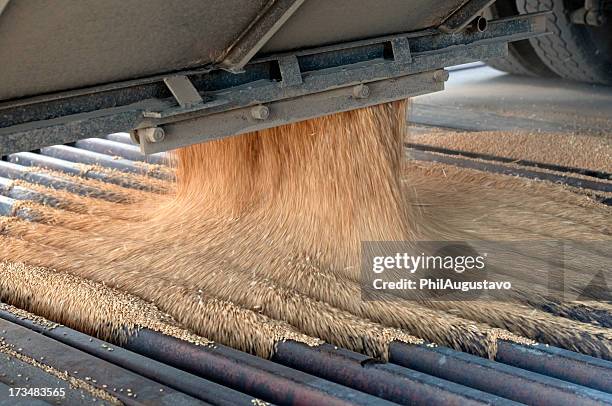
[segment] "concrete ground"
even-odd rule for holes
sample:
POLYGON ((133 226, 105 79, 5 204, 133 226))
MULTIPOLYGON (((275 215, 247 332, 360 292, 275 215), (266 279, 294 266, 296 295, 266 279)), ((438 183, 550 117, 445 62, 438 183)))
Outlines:
POLYGON ((411 120, 414 124, 446 127, 467 130, 499 130, 506 131, 523 130, 533 132, 574 132, 588 134, 612 134, 612 87, 601 86, 550 79, 515 76, 501 72, 480 63, 450 68, 450 75, 445 91, 426 95, 414 98, 411 120))

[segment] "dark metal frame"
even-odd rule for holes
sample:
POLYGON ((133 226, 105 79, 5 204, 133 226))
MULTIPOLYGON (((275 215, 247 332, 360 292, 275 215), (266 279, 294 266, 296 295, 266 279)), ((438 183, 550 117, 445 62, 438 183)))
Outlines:
POLYGON ((188 71, 8 102, 0 104, 0 155, 37 149, 49 145, 62 144, 119 131, 133 130, 144 153, 159 152, 191 144, 285 124, 334 112, 348 110, 440 90, 447 75, 438 69, 448 66, 502 56, 507 52, 507 42, 545 34, 545 13, 535 13, 491 22, 485 32, 469 29, 450 34, 433 29, 330 46, 256 59, 245 66, 242 73, 205 69, 188 71), (177 82, 183 91, 176 99, 177 82), (181 94, 191 96, 181 100, 181 94))

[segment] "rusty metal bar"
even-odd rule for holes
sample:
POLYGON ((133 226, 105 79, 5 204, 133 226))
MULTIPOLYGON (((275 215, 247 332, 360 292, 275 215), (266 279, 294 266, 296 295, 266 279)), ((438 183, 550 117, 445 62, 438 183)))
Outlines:
POLYGON ((26 318, 20 317, 9 311, 0 309, 0 318, 22 326, 94 356, 131 371, 193 397, 218 406, 252 406, 254 398, 234 390, 196 376, 135 353, 66 327, 60 326, 50 329, 26 318))
POLYGON ((0 318, 0 330, 2 330, 5 342, 20 353, 63 372, 66 371, 69 375, 87 382, 98 389, 104 390, 117 398, 126 405, 174 406, 201 405, 206 403, 110 363, 35 332, 31 330, 0 318))
POLYGON ((567 406, 612 404, 612 398, 609 394, 575 384, 495 362, 479 357, 443 347, 430 347, 422 345, 411 345, 395 342, 390 345, 390 361, 394 363, 432 375, 514 400, 522 403, 553 406, 569 405, 567 406))
POLYGON ((551 346, 539 345, 535 347, 527 347, 508 342, 499 342, 498 349, 495 359, 499 362, 553 377, 610 393, 612 393, 612 362, 551 346))
POLYGON ((340 385, 237 350, 217 344, 209 347, 196 345, 143 328, 138 334, 132 336, 123 344, 125 348, 226 386, 228 386, 270 402, 281 404, 312 405, 324 405, 328 406, 343 405, 390 405, 394 403, 340 385))
POLYGON ((20 179, 28 182, 45 186, 54 189, 64 190, 75 194, 97 198, 113 202, 122 202, 126 200, 116 193, 77 183, 72 181, 48 174, 35 172, 26 167, 9 162, 4 161, 0 161, 0 177, 11 179, 20 179))
POLYGON ((378 361, 361 354, 327 344, 315 347, 310 347, 304 344, 293 341, 284 341, 277 344, 275 353, 271 360, 282 364, 329 380, 400 404, 411 405, 447 405, 451 404, 470 405, 482 405, 486 404, 505 405, 516 405, 517 403, 488 393, 396 365, 378 361))

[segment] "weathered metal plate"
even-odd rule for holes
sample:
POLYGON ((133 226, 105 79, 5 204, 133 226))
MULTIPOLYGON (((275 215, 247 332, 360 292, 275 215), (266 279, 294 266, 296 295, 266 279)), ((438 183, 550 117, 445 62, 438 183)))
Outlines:
POLYGON ((465 0, 307 0, 262 49, 262 53, 280 52, 290 50, 364 39, 403 32, 415 31, 438 26, 453 12, 466 2, 465 0))
POLYGON ((0 100, 8 99, 147 76, 205 64, 220 56, 257 15, 268 0, 226 0, 222 1, 202 0, 92 0, 39 2, 38 1, 9 1, 0 19, 0 100))
MULTIPOLYGON (((99 1, 95 0, 39 2, 27 1, 9 1, 0 18, 0 101, 155 75, 204 65, 221 60, 226 51, 241 35, 267 6, 271 7, 269 0, 226 0, 222 2, 209 0, 111 0, 99 1)), ((445 18, 459 7, 466 0, 306 0, 272 38, 263 50, 267 52, 275 52, 369 38, 393 33, 414 31, 439 25, 445 18)))

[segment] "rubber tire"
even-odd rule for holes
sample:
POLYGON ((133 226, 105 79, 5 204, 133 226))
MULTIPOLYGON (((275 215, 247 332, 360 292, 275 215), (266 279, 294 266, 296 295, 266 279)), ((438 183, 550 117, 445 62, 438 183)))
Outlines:
POLYGON ((526 40, 508 44, 508 55, 503 58, 497 58, 485 61, 489 66, 502 71, 513 74, 527 76, 550 77, 558 77, 558 75, 547 67, 540 59, 533 49, 532 45, 526 40))
POLYGON ((612 21, 600 27, 591 27, 571 23, 566 0, 516 0, 518 10, 520 14, 552 10, 552 14, 548 16, 547 27, 552 34, 534 38, 528 40, 541 61, 551 70, 561 77, 570 80, 612 85, 612 21))
MULTIPOLYGON (((485 61, 489 66, 502 71, 513 74, 527 76, 552 77, 559 77, 555 73, 546 66, 539 57, 528 40, 519 41, 508 43, 508 55, 503 58, 497 58, 485 61)), ((497 0, 486 13, 486 17, 494 19, 515 16, 519 14, 518 9, 514 0, 497 0)))

